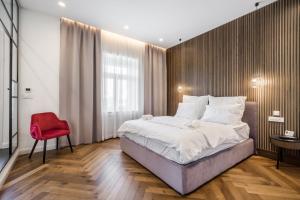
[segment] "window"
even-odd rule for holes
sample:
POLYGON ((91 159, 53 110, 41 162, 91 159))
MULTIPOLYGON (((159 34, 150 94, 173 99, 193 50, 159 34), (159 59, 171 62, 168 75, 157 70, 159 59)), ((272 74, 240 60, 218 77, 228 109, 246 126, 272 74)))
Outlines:
POLYGON ((108 53, 104 53, 102 58, 106 64, 103 67, 103 85, 104 99, 103 106, 104 112, 139 112, 139 103, 140 99, 139 91, 141 86, 139 84, 140 80, 139 73, 139 60, 136 58, 116 54, 108 53))

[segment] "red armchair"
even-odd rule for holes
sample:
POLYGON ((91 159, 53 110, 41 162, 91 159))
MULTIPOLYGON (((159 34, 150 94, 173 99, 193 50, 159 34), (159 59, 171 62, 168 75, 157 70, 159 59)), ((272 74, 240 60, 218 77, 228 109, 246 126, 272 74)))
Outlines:
POLYGON ((59 137, 63 136, 67 136, 67 137, 71 151, 72 153, 73 151, 69 135, 70 135, 70 132, 69 127, 67 121, 63 120, 60 120, 55 114, 50 112, 45 112, 47 113, 43 113, 33 114, 31 117, 31 122, 30 131, 32 138, 36 140, 29 156, 30 159, 39 140, 44 140, 43 161, 44 164, 45 162, 46 152, 47 140, 50 139, 56 138, 56 150, 58 150, 59 137))

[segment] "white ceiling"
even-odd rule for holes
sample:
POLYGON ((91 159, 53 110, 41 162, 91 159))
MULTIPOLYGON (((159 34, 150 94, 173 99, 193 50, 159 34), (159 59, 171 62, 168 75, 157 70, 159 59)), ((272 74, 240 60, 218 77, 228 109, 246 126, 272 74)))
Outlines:
MULTIPOLYGON (((171 47, 179 43, 178 39, 181 38, 185 41, 246 14, 256 10, 254 5, 257 0, 61 0, 66 3, 66 8, 62 8, 57 5, 58 0, 19 0, 22 7, 38 11, 60 17, 65 17, 80 21, 88 24, 96 26, 102 29, 130 37, 166 48, 171 47), (130 30, 123 30, 124 25, 128 25, 130 30), (159 42, 159 38, 163 38, 164 42, 159 42)), ((276 0, 264 0, 259 7, 260 8, 276 0)))

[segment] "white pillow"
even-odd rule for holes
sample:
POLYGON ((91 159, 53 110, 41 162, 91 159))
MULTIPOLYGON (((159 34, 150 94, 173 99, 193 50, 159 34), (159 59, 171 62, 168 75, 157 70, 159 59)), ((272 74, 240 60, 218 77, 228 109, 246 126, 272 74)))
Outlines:
POLYGON ((218 123, 227 124, 236 124, 240 123, 243 115, 243 111, 241 111, 241 105, 239 104, 234 104, 230 105, 222 105, 214 106, 208 105, 206 106, 206 110, 203 117, 202 116, 201 121, 218 123))
POLYGON ((230 105, 234 105, 238 104, 242 106, 240 108, 242 113, 244 112, 245 108, 245 104, 247 97, 245 96, 239 96, 223 97, 219 97, 209 96, 209 105, 213 106, 230 105))
POLYGON ((186 118, 186 119, 190 119, 192 120, 197 119, 198 115, 197 109, 195 108, 197 108, 197 104, 195 103, 180 103, 179 102, 178 107, 175 117, 186 118))
POLYGON ((183 98, 183 103, 194 103, 196 104, 197 114, 198 112, 197 117, 197 119, 200 119, 203 115, 205 111, 206 105, 208 105, 208 103, 209 97, 207 96, 192 96, 184 95, 183 98))
POLYGON ((189 103, 197 101, 204 98, 208 100, 208 96, 195 96, 183 95, 183 103, 189 103))
POLYGON ((227 105, 238 104, 245 105, 245 102, 247 98, 246 96, 240 96, 224 97, 219 97, 209 96, 209 105, 227 105))

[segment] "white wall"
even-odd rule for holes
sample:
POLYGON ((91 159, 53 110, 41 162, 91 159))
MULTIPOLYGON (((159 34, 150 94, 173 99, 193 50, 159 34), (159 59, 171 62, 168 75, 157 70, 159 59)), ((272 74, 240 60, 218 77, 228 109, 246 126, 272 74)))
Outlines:
MULTIPOLYGON (((34 142, 29 133, 31 116, 34 113, 51 111, 58 114, 59 110, 59 64, 60 34, 60 22, 59 18, 54 17, 22 8, 20 11, 20 37, 19 60, 19 94, 20 98, 19 105, 19 143, 20 153, 28 153, 32 147, 34 142), (24 92, 27 87, 32 88, 32 99, 25 99, 24 92)), ((47 149, 51 149, 55 147, 55 140, 49 140, 47 149)), ((39 142, 36 151, 42 150, 43 143, 39 142)))

